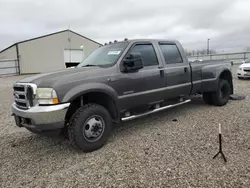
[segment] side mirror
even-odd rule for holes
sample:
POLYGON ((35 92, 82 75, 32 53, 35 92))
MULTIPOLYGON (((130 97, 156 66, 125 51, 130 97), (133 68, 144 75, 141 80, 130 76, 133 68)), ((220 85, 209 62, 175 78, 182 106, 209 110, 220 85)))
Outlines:
POLYGON ((124 68, 123 67, 124 72, 129 72, 138 70, 143 68, 143 62, 142 57, 140 53, 132 53, 130 54, 126 57, 125 58, 123 61, 123 66, 124 68))

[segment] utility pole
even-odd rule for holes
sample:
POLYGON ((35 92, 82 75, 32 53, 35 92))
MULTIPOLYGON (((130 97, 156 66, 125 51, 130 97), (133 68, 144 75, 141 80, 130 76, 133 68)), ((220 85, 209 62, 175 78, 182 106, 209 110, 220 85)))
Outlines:
POLYGON ((209 45, 210 39, 207 39, 207 55, 209 55, 209 45))

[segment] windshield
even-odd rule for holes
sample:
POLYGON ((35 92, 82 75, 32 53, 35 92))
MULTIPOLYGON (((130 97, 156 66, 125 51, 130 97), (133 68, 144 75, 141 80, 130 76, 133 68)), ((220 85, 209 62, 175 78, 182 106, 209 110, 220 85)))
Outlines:
POLYGON ((93 66, 111 66, 117 62, 117 61, 128 44, 127 42, 123 42, 119 43, 115 43, 103 46, 99 48, 94 51, 84 60, 76 67, 93 66))

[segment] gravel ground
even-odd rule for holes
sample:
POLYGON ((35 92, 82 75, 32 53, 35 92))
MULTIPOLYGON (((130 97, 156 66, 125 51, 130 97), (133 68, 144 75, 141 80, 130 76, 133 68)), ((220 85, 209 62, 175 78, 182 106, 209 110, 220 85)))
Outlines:
MULTIPOLYGON (((24 76, 16 77, 0 78, 0 152, 0 187, 117 187, 235 187, 250 187, 250 102, 248 97, 242 101, 231 101, 225 107, 217 107, 205 105, 201 99, 192 100, 192 103, 122 124, 114 129, 111 137, 105 146, 97 151, 86 154, 71 148, 68 142, 60 138, 48 138, 35 135, 22 128, 15 127, 10 108, 12 101, 12 83, 24 76), (223 149, 228 161, 225 165, 221 157, 211 159, 218 151, 218 123, 222 123, 223 139, 223 149)), ((236 93, 250 95, 250 80, 240 81, 234 78, 236 93)))

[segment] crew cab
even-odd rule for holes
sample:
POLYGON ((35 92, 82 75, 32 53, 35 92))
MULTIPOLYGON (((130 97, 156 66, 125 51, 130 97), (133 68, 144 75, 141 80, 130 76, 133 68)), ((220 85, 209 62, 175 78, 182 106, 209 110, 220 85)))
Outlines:
POLYGON ((12 110, 17 126, 24 127, 33 132, 38 133, 49 132, 57 130, 66 132, 71 143, 85 152, 89 152, 97 149, 103 146, 107 141, 111 131, 112 124, 130 120, 166 109, 185 104, 191 101, 191 96, 197 94, 202 94, 204 101, 208 104, 218 106, 226 105, 230 96, 234 91, 233 86, 231 70, 231 64, 218 61, 189 62, 181 45, 178 41, 162 40, 137 39, 139 40, 128 40, 107 44, 100 47, 93 52, 82 62, 77 67, 59 71, 40 74, 22 79, 14 84, 14 102, 12 106, 12 110))

